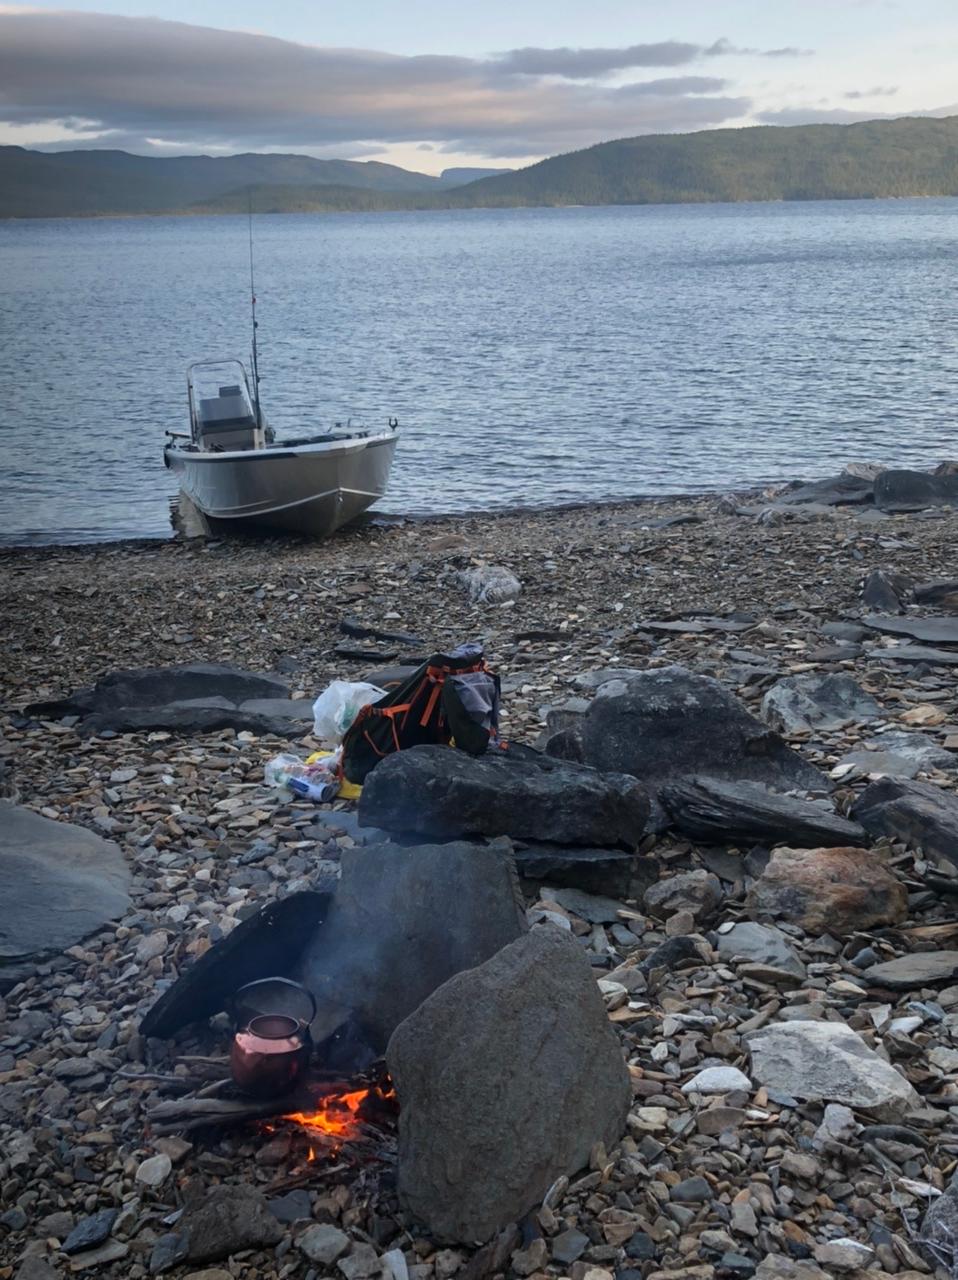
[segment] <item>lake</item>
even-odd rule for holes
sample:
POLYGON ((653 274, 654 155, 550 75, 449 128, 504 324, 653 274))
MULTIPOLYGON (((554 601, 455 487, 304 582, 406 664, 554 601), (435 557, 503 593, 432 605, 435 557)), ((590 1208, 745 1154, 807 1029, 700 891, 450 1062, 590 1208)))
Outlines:
MULTIPOLYGON (((954 405, 958 368, 958 201, 954 200, 891 201, 265 216, 254 219, 263 405, 280 439, 352 417, 376 424, 395 414, 404 430, 383 511, 398 513, 454 512, 693 492, 828 474, 854 458, 925 467, 957 454, 954 405)), ((249 351, 247 221, 244 217, 13 221, 0 224, 0 380, 5 390, 5 482, 0 493, 0 541, 76 541, 170 534, 169 501, 175 489, 160 457, 166 429, 186 429, 185 365, 196 358, 249 351)))

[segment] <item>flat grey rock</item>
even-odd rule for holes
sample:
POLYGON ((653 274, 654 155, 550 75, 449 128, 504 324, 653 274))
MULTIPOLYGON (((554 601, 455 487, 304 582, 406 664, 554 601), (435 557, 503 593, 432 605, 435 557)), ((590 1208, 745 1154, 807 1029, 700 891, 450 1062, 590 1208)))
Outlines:
POLYGON ((667 785, 661 792, 662 801, 676 828, 693 839, 704 843, 735 844, 746 842, 787 842, 794 846, 813 848, 825 845, 864 845, 868 840, 861 825, 839 817, 833 810, 811 802, 779 794, 759 783, 694 777, 685 781, 667 785))
POLYGON ((786 677, 771 687, 762 700, 762 717, 775 728, 789 733, 821 729, 835 729, 851 724, 879 718, 884 714, 880 705, 847 674, 835 673, 822 676, 813 674, 786 677))
POLYGON ((958 755, 946 749, 933 739, 921 733, 901 730, 889 730, 865 740, 864 746, 871 751, 891 754, 914 765, 917 770, 925 771, 932 769, 946 771, 958 769, 958 755))
POLYGON ((868 983, 898 991, 907 991, 951 981, 958 975, 958 950, 940 950, 932 952, 917 952, 871 966, 867 972, 868 983))
POLYGON ((27 714, 45 718, 78 717, 78 732, 87 737, 105 731, 121 733, 162 729, 185 734, 214 731, 227 728, 263 735, 301 737, 304 722, 311 719, 308 700, 290 701, 288 683, 276 675, 264 675, 221 664, 198 663, 167 667, 116 671, 101 678, 94 686, 78 690, 63 700, 34 704, 27 708, 27 714))
POLYGON ((868 629, 858 624, 843 622, 827 622, 821 628, 821 633, 833 639, 857 644, 868 635, 868 629))
POLYGON ((778 495, 776 502, 783 505, 802 505, 810 503, 824 506, 859 504, 871 502, 873 498, 875 481, 845 473, 836 476, 817 481, 801 484, 778 495))
POLYGON ((623 904, 613 899, 572 889, 548 889, 543 891, 542 898, 555 902, 576 916, 593 924, 612 923, 618 920, 623 904))
POLYGON ((800 977, 805 977, 806 968, 786 936, 778 928, 749 921, 741 921, 733 924, 728 930, 719 930, 717 948, 719 955, 727 959, 736 958, 771 965, 800 977))
POLYGON ((775 1023, 745 1035, 751 1058, 751 1074, 755 1080, 802 1100, 832 1102, 867 1111, 880 1120, 899 1121, 909 1110, 920 1107, 922 1101, 907 1080, 873 1050, 846 1024, 811 1020, 775 1023))
POLYGON ((527 931, 525 911, 510 850, 504 842, 488 845, 457 842, 439 845, 357 847, 343 850, 341 877, 325 925, 313 935, 295 975, 314 993, 322 1010, 334 1005, 352 1010, 374 1048, 381 1050, 399 1023, 447 980, 463 970, 479 965, 527 931))
POLYGON ((741 633, 754 629, 758 619, 741 620, 711 617, 661 621, 641 621, 636 624, 638 629, 654 633, 669 634, 702 634, 713 632, 731 634, 741 633))
POLYGON ((478 836, 505 836, 574 845, 635 848, 642 838, 649 815, 649 798, 633 777, 608 774, 518 746, 477 758, 444 746, 419 746, 395 753, 380 762, 366 779, 359 805, 360 822, 387 830, 443 839, 478 836))
POLYGON ((853 816, 871 836, 889 835, 902 840, 912 848, 920 848, 928 855, 947 859, 958 865, 958 795, 929 783, 889 777, 874 781, 868 786, 853 808, 853 816))
POLYGON ((244 700, 240 705, 240 710, 245 713, 251 712, 257 715, 313 723, 312 702, 308 699, 270 698, 261 699, 244 700))
POLYGON ((401 1203, 439 1239, 469 1243, 483 1242, 539 1204, 556 1179, 585 1167, 596 1142, 610 1150, 622 1135, 631 1098, 629 1075, 583 948, 569 935, 547 925, 536 928, 479 967, 459 974, 437 990, 396 1029, 385 1054, 400 1104, 398 1186, 401 1203))
POLYGON ((958 617, 912 618, 903 618, 880 615, 866 615, 862 621, 872 629, 887 634, 907 636, 919 641, 934 644, 947 643, 958 644, 958 617))
POLYGON ((958 665, 958 651, 951 651, 920 645, 895 645, 886 647, 875 647, 867 652, 867 657, 872 660, 897 662, 909 664, 925 663, 930 666, 945 666, 958 665))
POLYGON ((860 774, 905 778, 910 779, 915 777, 921 769, 917 762, 890 751, 879 751, 861 750, 848 753, 838 761, 836 768, 853 769, 860 774))
POLYGON ((0 801, 0 901, 3 905, 0 921, 0 992, 7 989, 20 979, 33 960, 66 949, 107 923, 124 915, 131 905, 127 890, 131 875, 119 847, 82 827, 50 820, 13 804, 0 801))

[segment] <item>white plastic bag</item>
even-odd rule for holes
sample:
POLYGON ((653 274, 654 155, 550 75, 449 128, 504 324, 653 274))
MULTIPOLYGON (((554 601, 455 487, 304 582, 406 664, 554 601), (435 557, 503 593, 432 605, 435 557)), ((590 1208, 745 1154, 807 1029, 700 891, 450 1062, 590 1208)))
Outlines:
POLYGON ((359 682, 333 681, 313 704, 314 722, 314 735, 326 743, 338 743, 363 707, 385 696, 385 691, 369 683, 359 682))

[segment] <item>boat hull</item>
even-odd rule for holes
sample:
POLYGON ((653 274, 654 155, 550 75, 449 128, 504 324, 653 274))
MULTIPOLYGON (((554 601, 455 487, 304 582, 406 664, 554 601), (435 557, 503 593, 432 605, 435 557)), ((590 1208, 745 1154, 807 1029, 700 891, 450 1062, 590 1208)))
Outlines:
POLYGON ((239 530, 272 529, 323 538, 358 516, 385 493, 398 435, 392 432, 314 445, 291 446, 225 453, 191 451, 169 446, 163 451, 166 464, 177 477, 183 493, 208 520, 239 530))

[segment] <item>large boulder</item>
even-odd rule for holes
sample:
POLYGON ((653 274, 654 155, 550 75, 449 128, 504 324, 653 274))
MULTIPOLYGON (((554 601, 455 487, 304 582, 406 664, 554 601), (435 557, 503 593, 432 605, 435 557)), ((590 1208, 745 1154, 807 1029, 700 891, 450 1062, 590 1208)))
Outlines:
MULTIPOLYGON (((583 759, 598 770, 635 775, 657 799, 661 786, 697 775, 763 783, 777 790, 831 790, 831 784, 822 773, 787 746, 780 736, 756 719, 717 680, 692 673, 682 666, 674 665, 603 683, 582 719, 580 738, 583 759)), ((665 824, 660 808, 656 815, 659 827, 665 824)))
POLYGON ((890 512, 909 512, 936 506, 958 506, 958 475, 929 473, 904 469, 893 469, 882 473, 874 480, 874 502, 879 509, 890 512))
MULTIPOLYGON (((527 931, 527 923, 511 851, 505 842, 487 845, 460 842, 441 845, 402 846, 387 844, 343 850, 341 878, 324 927, 316 931, 301 960, 297 975, 318 999, 321 1021, 327 1008, 343 1007, 354 1014, 373 1048, 381 1050, 397 1025, 451 976, 481 964, 527 931)), ((326 1030, 326 1021, 316 1027, 318 1041, 326 1030)))
POLYGON ((868 842, 862 827, 813 802, 778 794, 763 784, 701 777, 666 785, 660 795, 675 827, 693 839, 705 843, 775 842, 786 841, 795 846, 814 847, 825 845, 861 845, 868 842))
POLYGON ((63 699, 33 704, 25 709, 28 715, 46 718, 78 717, 78 731, 87 736, 105 731, 130 732, 163 729, 184 733, 197 733, 229 728, 265 735, 301 737, 312 722, 311 704, 308 699, 292 700, 288 684, 278 676, 258 674, 223 664, 194 663, 158 668, 123 670, 104 675, 94 686, 80 689, 63 699))
POLYGON ((886 777, 877 780, 868 786, 854 807, 853 816, 871 836, 891 836, 901 840, 911 847, 921 849, 929 856, 947 859, 958 865, 958 795, 931 784, 894 777, 886 777))
POLYGON ((649 816, 649 798, 633 777, 600 774, 596 770, 518 747, 476 758, 444 746, 419 746, 393 754, 380 762, 366 780, 359 806, 360 822, 388 830, 444 839, 474 836, 504 836, 573 845, 635 848, 641 839, 649 816))
POLYGON ((921 1107, 921 1100, 907 1080, 873 1050, 844 1022, 796 1021, 768 1025, 747 1035, 746 1039, 751 1058, 751 1074, 754 1080, 801 1100, 837 1103, 870 1112, 878 1120, 900 1121, 907 1111, 921 1107))
POLYGON ((747 907, 756 916, 782 918, 812 934, 828 933, 839 937, 880 924, 899 924, 906 918, 908 906, 906 889, 885 867, 876 852, 853 847, 806 849, 780 847, 774 851, 765 869, 749 891, 747 907))
POLYGON ((400 1025, 388 1044, 386 1060, 400 1103, 398 1189, 403 1205, 438 1238, 467 1243, 482 1242, 538 1205, 556 1179, 586 1166, 595 1143, 611 1147, 621 1137, 631 1099, 629 1076, 583 949, 570 935, 547 925, 536 928, 480 966, 451 979, 400 1025))
POLYGON ((783 678, 771 687, 762 700, 762 717, 773 727, 788 733, 822 729, 840 728, 851 723, 876 719, 883 715, 882 707, 847 674, 834 673, 826 675, 808 674, 783 678))
POLYGON ((33 972, 34 962, 70 947, 108 922, 124 915, 131 905, 128 893, 130 873, 119 847, 82 827, 54 821, 7 802, 0 802, 0 900, 3 916, 0 932, 0 994, 33 972))

